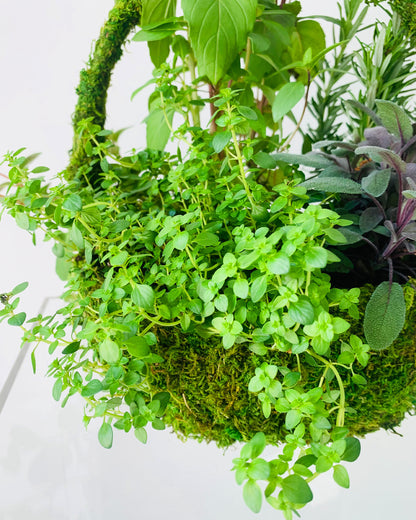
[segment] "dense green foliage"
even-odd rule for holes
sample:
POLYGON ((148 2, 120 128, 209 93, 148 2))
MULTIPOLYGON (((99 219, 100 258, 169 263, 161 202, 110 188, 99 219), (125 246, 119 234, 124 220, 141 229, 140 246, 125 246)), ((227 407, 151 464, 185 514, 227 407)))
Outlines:
POLYGON ((313 498, 309 482, 330 469, 339 486, 350 487, 345 462, 353 462, 361 452, 357 436, 381 428, 394 428, 414 406, 415 382, 413 332, 404 317, 414 318, 413 288, 385 278, 375 292, 361 281, 349 259, 354 243, 376 232, 375 244, 384 260, 413 242, 414 185, 408 180, 397 191, 391 179, 401 176, 412 162, 413 130, 405 112, 410 94, 411 52, 396 16, 388 25, 375 24, 376 50, 362 43, 361 51, 353 53, 348 46, 365 25, 366 8, 360 0, 344 0, 339 20, 329 20, 334 26, 334 42, 327 42, 319 21, 300 17, 300 2, 212 0, 182 2, 184 17, 177 17, 175 0, 117 1, 86 70, 82 72, 75 118, 76 135, 70 168, 50 182, 43 167, 32 168, 21 150, 6 155, 10 181, 2 204, 21 228, 52 241, 59 276, 67 281, 64 306, 53 315, 30 318, 17 307, 26 283, 1 296, 0 319, 23 329, 23 340, 46 345, 55 357, 48 372, 55 378, 53 397, 64 405, 72 394, 80 393, 86 400, 85 424, 96 418, 102 421, 98 437, 105 449, 113 445, 113 428, 132 432, 145 444, 148 424, 159 430, 170 424, 180 435, 215 441, 221 446, 246 441, 233 467, 247 505, 257 513, 264 498, 288 519, 313 498), (132 40, 148 43, 154 68, 147 120, 147 149, 121 154, 112 131, 104 129, 105 98, 111 72, 129 30, 142 17, 142 27, 132 40), (301 135, 305 152, 318 140, 340 138, 345 128, 363 143, 328 142, 317 144, 326 152, 295 154, 287 152, 294 138, 301 135), (275 459, 267 461, 261 457, 266 444, 284 446, 275 459), (391 223, 387 236, 379 230, 374 208, 391 223), (349 285, 338 283, 337 265, 349 270, 349 285), (358 96, 346 82, 347 74, 359 77, 358 96), (301 129, 308 108, 314 117, 312 128, 301 129), (308 181, 299 164, 319 175, 308 181), (370 127, 378 122, 374 102, 385 129, 370 127), (397 87, 403 73, 406 92, 397 87), (406 71, 390 66, 396 59, 406 71), (382 101, 391 96, 398 104, 382 101))

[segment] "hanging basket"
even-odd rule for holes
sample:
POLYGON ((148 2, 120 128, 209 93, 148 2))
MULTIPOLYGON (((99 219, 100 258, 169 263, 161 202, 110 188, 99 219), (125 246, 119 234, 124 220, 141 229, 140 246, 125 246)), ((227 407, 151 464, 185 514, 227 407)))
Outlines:
MULTIPOLYGON (((162 79, 148 117, 158 118, 172 131, 173 105, 168 113, 162 88, 173 86, 174 71, 191 75, 193 87, 184 88, 186 124, 176 133, 186 144, 186 153, 168 154, 155 146, 121 158, 113 134, 105 128, 107 94, 113 69, 131 32, 141 21, 141 0, 118 0, 102 30, 86 69, 82 71, 73 123, 74 137, 69 166, 53 187, 32 176, 45 171, 36 167, 31 173, 20 151, 9 157, 11 187, 3 202, 21 227, 34 232, 39 226, 54 243, 58 274, 69 282, 64 307, 51 317, 37 317, 33 332, 25 330, 24 342, 49 342, 49 352, 57 356, 50 366, 50 375, 56 378, 52 396, 58 401, 79 393, 87 400, 85 420, 102 419, 98 437, 105 449, 113 445, 113 428, 134 432, 140 442, 147 441, 147 424, 158 430, 169 426, 181 438, 193 438, 226 447, 243 440, 240 458, 234 460, 237 483, 244 484, 244 499, 253 512, 259 512, 263 495, 257 481, 268 481, 264 496, 274 508, 283 510, 287 519, 312 499, 309 481, 332 468, 335 482, 344 487, 349 487, 348 471, 339 463, 355 461, 360 452, 358 437, 382 429, 393 431, 416 406, 416 310, 413 279, 401 286, 390 271, 390 284, 383 279, 383 270, 368 270, 366 262, 360 273, 377 273, 369 282, 382 281, 376 290, 372 284, 354 283, 353 268, 339 278, 331 274, 331 264, 348 257, 348 241, 340 230, 351 225, 347 211, 331 210, 330 197, 310 197, 299 163, 317 169, 347 164, 342 190, 329 193, 353 195, 372 194, 357 182, 370 172, 383 172, 385 194, 391 178, 412 161, 413 131, 404 109, 383 100, 390 128, 365 135, 392 143, 401 138, 402 158, 391 151, 362 145, 353 161, 331 162, 326 152, 322 168, 317 154, 288 154, 284 151, 300 126, 286 139, 271 141, 266 131, 288 113, 280 108, 262 132, 251 125, 269 102, 255 99, 249 82, 250 95, 242 100, 223 70, 225 89, 208 82, 209 101, 200 99, 194 86, 196 67, 192 38, 194 28, 189 21, 191 43, 180 36, 173 69, 165 62, 154 76, 162 79), (269 463, 259 457, 267 444, 284 447, 281 454, 269 463), (210 131, 201 128, 198 108, 205 103, 211 107, 210 131), (368 326, 369 316, 382 325, 382 334, 368 326), (380 299, 393 318, 377 311, 380 299), (183 68, 177 67, 176 56, 181 56, 183 68), (392 168, 376 169, 386 161, 392 168), (257 149, 251 145, 258 134, 257 149), (357 172, 357 181, 347 177, 357 172)), ((8 316, 10 325, 23 326, 27 314, 16 312, 20 293, 28 284, 21 284, 1 298, 0 321, 8 316)), ((305 94, 305 113, 311 74, 296 61, 296 87, 288 72, 286 87, 305 94)), ((415 234, 412 221, 416 200, 398 205, 407 219, 397 232, 411 222, 401 243, 415 234)), ((316 175, 311 188, 325 194, 335 186, 338 178, 316 175)), ((298 6, 294 1, 283 14, 297 20, 298 6)), ((251 30, 243 15, 244 43, 234 50, 237 57, 251 30)), ((248 0, 254 25, 257 16, 254 2, 248 0)), ((357 145, 341 143, 348 152, 356 154, 357 145)), ((172 31, 182 30, 185 22, 177 18, 172 31)), ((244 67, 249 70, 250 52, 247 44, 244 67)), ((318 29, 314 20, 305 30, 318 29)), ((358 248, 353 253, 363 259, 358 248)))
MULTIPOLYGON (((256 432, 264 432, 271 443, 283 442, 288 431, 285 427, 284 414, 274 413, 266 420, 255 395, 249 393, 247 388, 255 370, 263 362, 296 370, 296 359, 286 353, 276 352, 259 357, 243 345, 235 345, 226 351, 222 346, 221 338, 214 335, 203 337, 196 333, 184 333, 180 326, 173 328, 153 328, 158 341, 151 349, 165 361, 152 365, 150 382, 152 393, 168 392, 170 399, 163 419, 180 436, 215 442, 222 447, 238 441, 251 439, 256 432)), ((408 413, 413 412, 416 401, 416 346, 415 337, 416 309, 413 304, 414 290, 409 284, 405 289, 407 308, 406 325, 398 338, 389 349, 372 354, 370 363, 364 368, 355 370, 355 375, 365 377, 367 384, 357 384, 351 379, 347 383, 345 399, 349 410, 344 421, 351 435, 361 436, 379 429, 394 430, 408 413)), ((131 30, 139 24, 141 3, 134 0, 117 2, 102 30, 87 68, 81 72, 81 81, 77 90, 78 102, 73 120, 75 129, 80 120, 90 118, 94 124, 104 127, 106 98, 112 70, 122 54, 122 48, 131 30)), ((67 178, 72 179, 78 169, 87 166, 90 160, 76 133, 67 178)), ((302 373, 305 389, 317 387, 322 376, 321 366, 311 358, 309 366, 302 373)), ((360 319, 354 321, 349 332, 363 338, 362 320, 365 307, 373 289, 369 286, 362 289, 359 307, 360 319)))

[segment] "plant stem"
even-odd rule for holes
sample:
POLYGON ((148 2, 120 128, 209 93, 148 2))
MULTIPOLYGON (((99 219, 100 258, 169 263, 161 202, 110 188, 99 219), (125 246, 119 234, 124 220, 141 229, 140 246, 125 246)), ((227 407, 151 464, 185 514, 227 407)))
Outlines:
POLYGON ((320 360, 325 365, 327 370, 330 369, 334 374, 339 386, 340 393, 340 397, 339 410, 337 415, 336 426, 340 426, 340 427, 344 426, 345 416, 345 406, 346 402, 345 397, 345 390, 343 382, 341 377, 339 373, 334 364, 309 349, 306 352, 310 355, 316 359, 320 360))

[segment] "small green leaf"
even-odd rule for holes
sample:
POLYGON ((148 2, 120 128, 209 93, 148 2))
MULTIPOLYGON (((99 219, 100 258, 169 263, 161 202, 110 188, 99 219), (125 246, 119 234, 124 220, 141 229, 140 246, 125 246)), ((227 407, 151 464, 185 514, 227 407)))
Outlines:
POLYGON ((141 443, 146 444, 147 442, 147 434, 146 430, 142 427, 143 428, 136 428, 134 432, 135 436, 141 443))
POLYGON ((113 439, 113 431, 111 425, 105 422, 104 422, 100 428, 98 434, 98 438, 100 443, 104 448, 109 449, 112 447, 113 439))
POLYGON ((403 290, 399 284, 395 282, 390 286, 389 281, 384 281, 376 288, 367 305, 364 318, 364 331, 367 343, 370 345, 370 349, 378 351, 388 348, 398 336, 403 328, 405 321, 406 311, 406 307, 403 290))
POLYGON ((248 469, 248 474, 247 472, 249 478, 255 480, 268 480, 270 473, 270 468, 269 463, 262 459, 256 458, 249 464, 248 469))
POLYGON ((302 415, 300 411, 295 409, 290 409, 286 415, 285 420, 285 427, 289 430, 290 430, 296 427, 299 423, 301 419, 302 415))
POLYGON ((246 483, 243 489, 243 497, 246 504, 254 513, 260 512, 262 503, 262 493, 260 488, 255 481, 250 479, 246 483))
POLYGON ((13 316, 8 319, 8 324, 14 326, 22 326, 26 319, 26 313, 22 312, 19 313, 13 316))
POLYGON ((261 151, 255 154, 254 154, 252 158, 257 165, 262 168, 267 169, 275 169, 276 167, 276 161, 273 156, 265 152, 261 151))
POLYGON ((249 289, 249 285, 247 280, 242 278, 239 278, 234 282, 233 287, 233 291, 234 293, 238 298, 245 299, 248 297, 249 289))
POLYGON ((71 230, 69 234, 70 239, 78 249, 82 250, 84 247, 84 239, 82 234, 80 230, 74 221, 72 225, 71 230))
POLYGON ((318 246, 313 246, 306 251, 305 257, 305 261, 308 268, 324 268, 327 264, 328 258, 328 254, 327 250, 322 247, 318 246))
POLYGON ((350 482, 348 473, 345 467, 341 465, 335 465, 333 471, 333 477, 335 482, 340 486, 348 489, 350 486, 350 482))
POLYGON ((58 378, 55 382, 52 389, 52 395, 54 399, 54 400, 59 401, 62 393, 63 385, 62 379, 58 378))
POLYGON ((213 139, 212 141, 212 145, 216 153, 220 153, 226 146, 229 142, 231 138, 231 132, 229 131, 225 131, 223 132, 219 132, 215 134, 213 139))
POLYGON ((267 275, 263 275, 255 279, 252 284, 251 287, 250 291, 251 295, 251 300, 255 303, 261 300, 267 289, 267 275))
POLYGON ((110 264, 113 266, 121 266, 125 264, 129 256, 127 251, 122 251, 110 258, 110 264))
POLYGON ((126 340, 125 343, 127 347, 128 352, 134 357, 139 358, 139 359, 147 356, 150 354, 150 350, 148 342, 144 336, 135 336, 126 340))
POLYGON ((16 295, 22 292, 28 287, 29 283, 28 282, 24 282, 13 288, 13 289, 11 292, 12 295, 16 295))
POLYGON ((272 257, 272 259, 267 262, 267 267, 270 272, 276 275, 280 275, 289 273, 290 269, 290 260, 288 256, 282 253, 278 253, 276 256, 272 257))
POLYGON ((90 397, 103 390, 103 386, 101 382, 97 379, 92 379, 83 389, 81 393, 82 397, 90 397))
POLYGON ((218 236, 213 233, 207 231, 203 231, 205 232, 202 232, 194 238, 193 237, 193 242, 194 242, 200 245, 208 247, 209 246, 216 246, 219 244, 219 240, 218 236))
POLYGON ((314 319, 314 310, 312 305, 308 299, 304 296, 299 296, 298 301, 291 304, 290 305, 288 313, 291 318, 296 322, 304 325, 308 325, 313 323, 314 319))
POLYGON ((342 456, 342 460, 349 462, 353 462, 358 459, 359 456, 361 451, 361 446, 360 441, 356 438, 352 437, 348 437, 345 439, 346 443, 346 448, 342 456))
POLYGON ((245 119, 250 120, 256 120, 259 118, 258 117, 255 111, 252 109, 248 107, 244 106, 237 106, 237 110, 241 116, 242 115, 245 119))
POLYGON ((62 205, 62 208, 71 212, 74 213, 81 211, 83 204, 82 205, 82 200, 80 196, 76 194, 72 194, 67 198, 65 199, 62 205))
POLYGON ((15 215, 16 224, 22 229, 25 230, 29 230, 30 226, 30 223, 29 218, 27 214, 22 212, 17 212, 15 215))
POLYGON ((138 306, 147 310, 152 310, 154 306, 155 298, 155 294, 151 286, 144 284, 138 284, 133 290, 131 296, 134 303, 138 306))
POLYGON ((304 84, 298 81, 284 84, 277 94, 273 102, 272 107, 272 112, 273 120, 277 122, 285 115, 291 111, 304 96, 305 88, 304 84))
POLYGON ((172 243, 174 249, 180 250, 184 250, 188 242, 189 238, 189 233, 185 231, 184 232, 180 232, 174 236, 172 243))
POLYGON ((99 350, 100 355, 102 359, 106 362, 111 364, 115 363, 119 360, 120 356, 120 350, 117 344, 109 338, 107 338, 100 343, 99 350))
POLYGON ((313 495, 311 490, 308 484, 301 476, 295 474, 287 476, 282 482, 282 487, 283 493, 287 500, 296 504, 305 504, 309 502, 313 499, 313 495))
POLYGON ((249 442, 249 443, 251 447, 251 458, 255 459, 256 458, 263 452, 266 446, 266 438, 264 433, 260 432, 259 432, 255 434, 255 435, 249 442))

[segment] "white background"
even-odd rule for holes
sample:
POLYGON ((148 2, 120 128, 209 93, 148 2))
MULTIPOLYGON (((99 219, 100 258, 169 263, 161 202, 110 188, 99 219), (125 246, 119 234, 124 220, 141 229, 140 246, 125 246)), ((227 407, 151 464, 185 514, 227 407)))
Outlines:
MULTIPOLYGON (((183 443, 167 432, 150 431, 148 446, 143 446, 132 436, 117 431, 113 448, 107 451, 99 446, 93 423, 86 432, 82 425, 82 401, 76 399, 63 410, 51 397, 52 381, 44 377, 49 360, 45 348, 40 347, 38 354, 38 375, 32 375, 29 358, 26 360, 0 418, 0 520, 105 520, 127 518, 201 520, 250 519, 256 517, 243 504, 241 492, 229 470, 238 451, 231 449, 224 454, 214 446, 191 442, 183 443)), ((78 74, 90 52, 91 44, 113 3, 109 0, 46 0, 11 2, 1 0, 0 35, 0 154, 26 146, 29 152, 44 152, 37 164, 48 165, 54 173, 65 167, 72 136, 70 119, 76 99, 74 88, 78 81, 78 74)), ((405 438, 382 432, 370 435, 363 442, 363 452, 359 461, 349 466, 352 489, 344 491, 324 475, 314 483, 315 500, 304 510, 303 517, 308 520, 373 520, 413 518, 416 451, 415 447, 416 421, 410 417, 399 430, 405 438)), ((30 287, 23 299, 23 307, 30 314, 35 314, 46 297, 58 296, 64 288, 54 273, 54 259, 48 243, 33 247, 29 236, 5 216, 0 225, 0 294, 22 281, 30 281, 30 287)), ((132 43, 117 68, 109 97, 107 126, 115 129, 135 125, 124 137, 124 146, 140 148, 144 142, 144 129, 138 125, 146 113, 145 93, 130 103, 130 93, 150 77, 151 69, 144 44, 132 43)), ((18 334, 4 323, 0 328, 0 389, 18 352, 18 334)), ((305 6, 305 13, 337 15, 335 2, 322 1, 305 6)), ((258 517, 265 519, 280 518, 280 514, 266 505, 258 517)))

